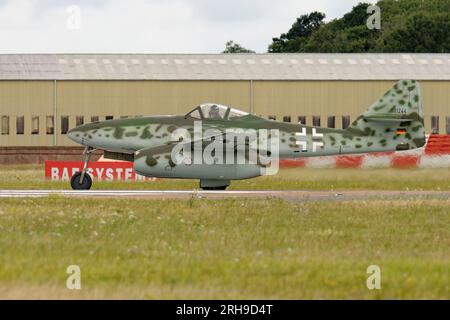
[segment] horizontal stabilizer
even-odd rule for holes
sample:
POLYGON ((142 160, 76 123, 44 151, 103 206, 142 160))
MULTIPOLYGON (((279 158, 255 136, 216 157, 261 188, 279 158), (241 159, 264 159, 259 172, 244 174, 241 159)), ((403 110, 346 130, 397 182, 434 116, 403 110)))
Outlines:
POLYGON ((376 115, 378 116, 366 116, 363 118, 367 120, 370 122, 374 122, 391 123, 410 122, 415 120, 416 119, 409 118, 391 117, 384 117, 380 116, 376 115))

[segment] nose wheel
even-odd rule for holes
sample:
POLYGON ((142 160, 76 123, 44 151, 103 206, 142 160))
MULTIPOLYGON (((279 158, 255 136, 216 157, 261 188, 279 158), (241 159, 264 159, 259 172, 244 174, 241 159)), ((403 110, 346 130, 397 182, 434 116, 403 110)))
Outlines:
POLYGON ((78 172, 73 175, 70 182, 72 189, 77 190, 88 190, 91 188, 92 184, 92 180, 91 176, 87 173, 88 169, 88 163, 89 163, 92 152, 96 150, 91 147, 87 147, 84 151, 85 159, 83 168, 81 172, 78 172))
POLYGON ((70 182, 71 184, 72 189, 77 190, 88 190, 91 188, 92 184, 92 179, 89 174, 84 174, 83 180, 82 178, 81 180, 83 173, 81 172, 76 172, 72 177, 70 182))

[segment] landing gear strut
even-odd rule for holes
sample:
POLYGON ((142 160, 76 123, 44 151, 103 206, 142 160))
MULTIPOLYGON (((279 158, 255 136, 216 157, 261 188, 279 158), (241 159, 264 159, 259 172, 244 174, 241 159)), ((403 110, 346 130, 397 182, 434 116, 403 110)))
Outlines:
POLYGON ((92 152, 96 150, 91 147, 86 147, 83 154, 85 155, 84 166, 81 172, 78 172, 73 175, 70 182, 71 184, 72 189, 77 190, 88 190, 91 188, 92 184, 92 179, 88 173, 87 174, 88 168, 88 163, 89 163, 92 152))

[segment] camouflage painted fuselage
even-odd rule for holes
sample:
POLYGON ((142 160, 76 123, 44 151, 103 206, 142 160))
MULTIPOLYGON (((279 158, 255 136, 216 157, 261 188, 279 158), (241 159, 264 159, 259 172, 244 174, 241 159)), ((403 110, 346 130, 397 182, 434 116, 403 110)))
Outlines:
MULTIPOLYGON (((267 129, 276 129, 279 133, 279 158, 290 158, 358 153, 407 150, 422 147, 425 143, 425 136, 419 84, 413 80, 401 80, 347 128, 342 130, 329 128, 311 127, 300 124, 282 123, 264 119, 253 115, 247 115, 234 119, 202 119, 202 131, 213 128, 221 132, 231 129, 254 130, 267 129)), ((259 175, 257 166, 238 169, 234 166, 219 164, 201 168, 190 163, 181 169, 172 161, 170 154, 173 146, 180 141, 174 139, 173 132, 182 127, 191 133, 194 141, 194 122, 200 120, 189 116, 162 116, 112 120, 87 124, 71 130, 68 135, 74 141, 83 145, 112 152, 133 155, 135 166, 141 174, 154 176, 221 180, 240 179, 259 175), (223 174, 227 172, 231 170, 233 174, 223 174)))

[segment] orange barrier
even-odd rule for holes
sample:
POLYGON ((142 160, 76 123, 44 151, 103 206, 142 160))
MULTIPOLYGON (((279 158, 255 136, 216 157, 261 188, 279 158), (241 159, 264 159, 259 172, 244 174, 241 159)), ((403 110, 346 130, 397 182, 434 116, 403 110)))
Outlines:
POLYGON ((450 154, 450 135, 430 135, 427 142, 424 153, 428 155, 446 154, 450 154))
POLYGON ((280 160, 280 167, 284 168, 301 167, 325 167, 348 168, 362 168, 385 167, 405 168, 418 167, 450 167, 450 135, 430 135, 424 148, 407 151, 395 152, 382 152, 366 154, 333 156, 280 160))

